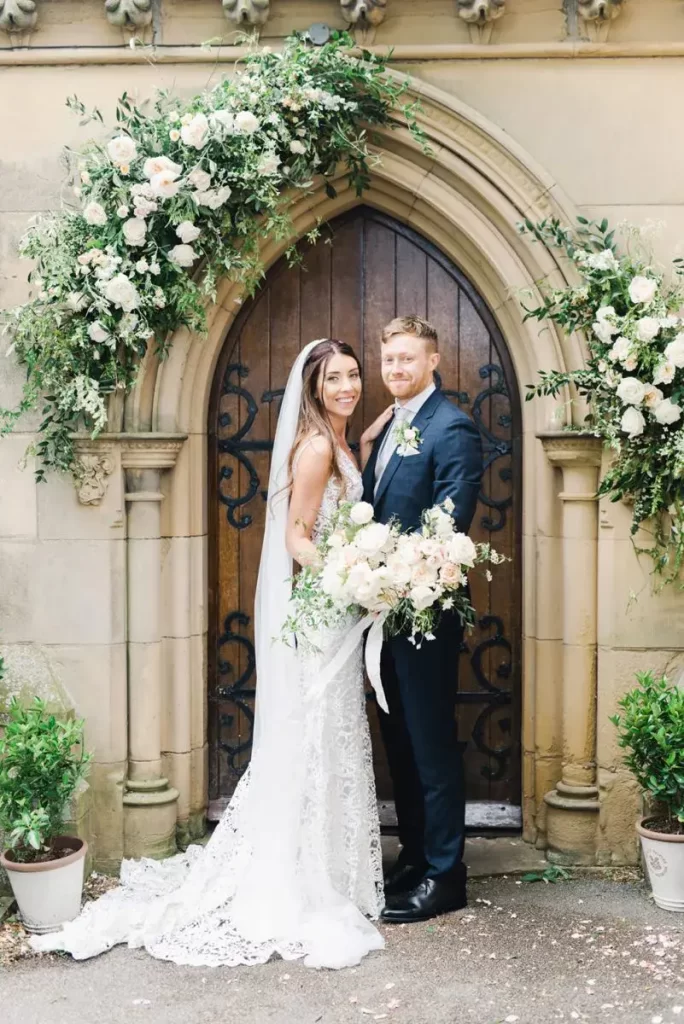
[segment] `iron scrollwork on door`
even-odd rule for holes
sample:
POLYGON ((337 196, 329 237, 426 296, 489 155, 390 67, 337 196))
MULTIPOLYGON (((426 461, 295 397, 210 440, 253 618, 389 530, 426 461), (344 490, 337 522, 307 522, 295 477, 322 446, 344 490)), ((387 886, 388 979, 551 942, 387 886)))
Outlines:
POLYGON ((247 727, 245 737, 232 744, 221 737, 223 730, 232 728, 235 715, 227 712, 219 712, 219 748, 226 756, 230 773, 236 780, 240 778, 248 764, 246 758, 241 764, 240 759, 251 750, 253 735, 254 717, 253 704, 255 693, 253 682, 256 662, 254 646, 248 638, 234 631, 233 626, 247 627, 250 623, 250 617, 240 611, 234 611, 225 618, 223 630, 217 641, 217 662, 218 684, 209 699, 213 705, 232 704, 242 715, 247 727), (230 680, 236 669, 228 651, 236 645, 243 650, 246 658, 245 668, 236 679, 230 680))

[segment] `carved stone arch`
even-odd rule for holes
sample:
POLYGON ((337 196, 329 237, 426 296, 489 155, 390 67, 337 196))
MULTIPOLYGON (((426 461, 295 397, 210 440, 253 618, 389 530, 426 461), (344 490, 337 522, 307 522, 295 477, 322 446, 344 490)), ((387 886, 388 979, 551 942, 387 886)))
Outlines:
MULTIPOLYGON (((297 237, 363 203, 411 227, 462 270, 488 306, 506 342, 520 390, 543 368, 569 369, 583 364, 583 352, 577 337, 562 342, 554 329, 522 322, 519 291, 537 292, 537 281, 566 284, 566 270, 551 251, 521 235, 516 226, 521 219, 554 216, 571 223, 574 215, 559 186, 508 135, 456 99, 427 84, 414 81, 412 88, 421 101, 420 123, 432 150, 425 155, 405 127, 377 134, 380 163, 373 169, 371 185, 360 201, 348 187, 341 172, 336 182, 337 196, 330 200, 322 186, 309 195, 292 194, 290 211, 297 237)), ((171 658, 168 730, 170 745, 165 770, 180 793, 179 819, 200 815, 206 799, 204 689, 206 685, 207 475, 207 417, 211 390, 220 351, 245 298, 239 286, 225 279, 219 286, 216 301, 207 308, 208 336, 202 339, 178 330, 164 363, 150 355, 143 365, 137 387, 125 403, 124 430, 188 434, 174 471, 163 479, 162 532, 170 544, 165 566, 167 588, 174 596, 168 635, 184 650, 184 659, 171 658)), ((560 531, 554 474, 537 439, 538 432, 563 423, 568 406, 542 401, 523 405, 523 587, 523 788, 525 835, 535 837, 536 814, 557 778, 558 697, 554 686, 536 687, 535 659, 546 680, 561 679, 559 639, 539 643, 537 630, 558 638, 557 602, 547 600, 557 585, 560 531), (539 718, 535 711, 545 700, 549 751, 534 752, 548 740, 536 736, 539 718), (544 568, 539 569, 539 552, 544 549, 544 568)), ((268 242, 261 253, 266 269, 283 255, 288 243, 268 242)))

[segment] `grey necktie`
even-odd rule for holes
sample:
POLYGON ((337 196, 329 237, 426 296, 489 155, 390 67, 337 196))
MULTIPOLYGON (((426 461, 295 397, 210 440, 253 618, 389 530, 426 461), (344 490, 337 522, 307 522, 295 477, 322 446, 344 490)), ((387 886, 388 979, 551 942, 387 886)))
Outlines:
POLYGON ((394 417, 385 436, 376 462, 375 475, 375 490, 376 490, 389 462, 397 447, 397 443, 395 435, 396 428, 402 423, 410 420, 412 414, 409 409, 396 405, 395 410, 394 417))

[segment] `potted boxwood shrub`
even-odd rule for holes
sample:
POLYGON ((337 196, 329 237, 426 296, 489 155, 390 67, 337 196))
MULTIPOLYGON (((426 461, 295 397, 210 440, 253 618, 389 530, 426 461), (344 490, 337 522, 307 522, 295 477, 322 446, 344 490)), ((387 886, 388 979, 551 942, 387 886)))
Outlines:
POLYGON ((62 924, 76 917, 80 911, 87 843, 80 838, 63 835, 70 800, 88 770, 89 756, 83 749, 83 721, 60 720, 48 712, 43 702, 37 699, 27 709, 14 699, 9 706, 9 716, 0 745, 0 833, 4 833, 6 849, 0 856, 0 863, 7 873, 25 926, 30 932, 43 933, 59 929, 62 924))
POLYGON ((623 697, 618 704, 622 711, 611 719, 619 730, 619 745, 627 751, 624 761, 644 790, 650 794, 659 809, 638 824, 645 864, 656 904, 663 909, 684 912, 684 689, 669 683, 666 677, 656 679, 652 672, 637 673, 638 686, 623 697))

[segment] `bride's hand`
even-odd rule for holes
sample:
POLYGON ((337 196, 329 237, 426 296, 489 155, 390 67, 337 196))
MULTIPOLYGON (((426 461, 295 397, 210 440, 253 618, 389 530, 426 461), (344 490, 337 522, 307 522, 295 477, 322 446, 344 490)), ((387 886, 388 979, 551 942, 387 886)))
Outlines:
POLYGON ((382 412, 364 432, 360 439, 361 443, 372 444, 382 432, 384 428, 393 415, 395 407, 393 403, 382 412))

